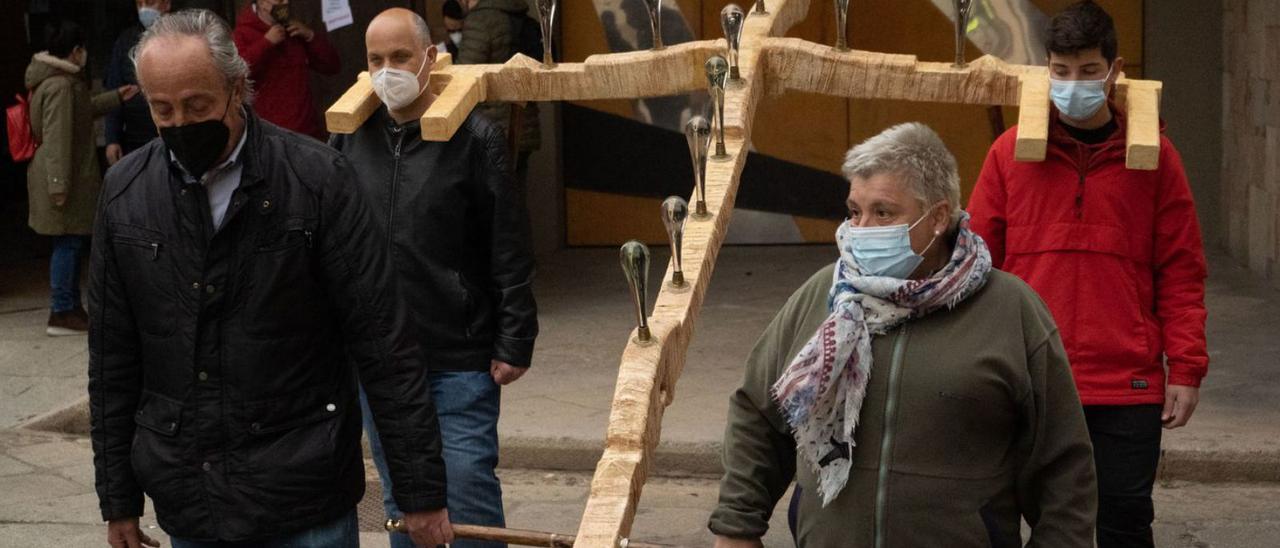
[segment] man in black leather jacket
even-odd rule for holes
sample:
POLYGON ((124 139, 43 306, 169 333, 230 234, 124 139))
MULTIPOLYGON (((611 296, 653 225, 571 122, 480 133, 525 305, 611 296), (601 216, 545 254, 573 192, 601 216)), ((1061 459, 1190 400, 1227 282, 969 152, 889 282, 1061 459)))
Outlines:
POLYGON ((143 35, 134 60, 161 137, 115 164, 108 173, 97 213, 92 249, 89 393, 97 491, 112 547, 134 547, 150 541, 136 526, 147 494, 154 500, 156 517, 176 548, 238 542, 261 546, 301 545, 330 548, 359 546, 355 509, 365 485, 360 439, 359 376, 382 431, 400 503, 415 541, 429 546, 450 541, 440 434, 426 379, 423 355, 409 329, 405 304, 398 296, 382 235, 354 184, 355 175, 345 159, 323 145, 260 120, 246 105, 248 67, 238 56, 224 22, 203 9, 162 17, 143 35))
MULTIPOLYGON (((391 9, 372 20, 366 34, 369 68, 375 91, 385 103, 354 134, 334 136, 332 144, 350 159, 359 176, 359 187, 374 209, 376 221, 390 235, 383 245, 392 258, 403 295, 414 315, 414 339, 426 348, 432 392, 440 417, 445 459, 450 475, 449 508, 455 523, 503 526, 501 487, 494 473, 498 454, 497 425, 501 386, 518 379, 530 365, 538 325, 532 288, 533 266, 527 213, 510 172, 502 129, 472 114, 446 143, 422 141, 419 119, 434 98, 426 86, 436 51, 422 18, 409 10, 391 9)), ((390 498, 385 501, 389 516, 395 517, 403 508, 390 498)), ((394 490, 383 475, 384 492, 399 493, 400 486, 392 475, 394 490)), ((392 535, 393 546, 405 545, 403 536, 392 535)), ((369 429, 373 441, 380 426, 369 429)), ((374 444, 375 461, 380 461, 378 447, 374 444)), ((459 548, 480 544, 457 542, 459 548)))

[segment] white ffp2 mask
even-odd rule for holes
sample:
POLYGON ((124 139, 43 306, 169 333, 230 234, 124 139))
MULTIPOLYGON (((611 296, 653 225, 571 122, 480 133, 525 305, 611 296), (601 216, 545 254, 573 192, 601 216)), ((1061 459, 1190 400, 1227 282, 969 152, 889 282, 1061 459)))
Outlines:
POLYGON ((417 99, 426 88, 426 85, 419 85, 418 78, 426 64, 428 58, 424 53, 424 59, 417 73, 412 73, 406 70, 385 67, 375 72, 372 76, 372 86, 377 96, 389 109, 396 110, 407 106, 417 99))

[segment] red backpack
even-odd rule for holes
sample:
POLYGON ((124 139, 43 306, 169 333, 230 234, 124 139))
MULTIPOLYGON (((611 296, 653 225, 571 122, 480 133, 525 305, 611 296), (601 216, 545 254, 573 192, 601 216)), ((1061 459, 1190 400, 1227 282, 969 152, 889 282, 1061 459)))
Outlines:
POLYGON ((28 161, 32 159, 38 144, 32 133, 30 115, 30 92, 25 96, 21 94, 16 95, 17 103, 6 108, 7 128, 9 151, 15 163, 28 161))

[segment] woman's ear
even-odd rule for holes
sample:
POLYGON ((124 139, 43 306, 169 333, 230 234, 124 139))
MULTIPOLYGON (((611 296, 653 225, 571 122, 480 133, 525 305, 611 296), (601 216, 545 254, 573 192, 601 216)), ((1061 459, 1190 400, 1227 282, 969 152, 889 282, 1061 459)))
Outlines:
POLYGON ((950 228, 953 210, 952 204, 948 201, 944 201, 935 206, 934 210, 930 215, 934 234, 939 235, 944 234, 950 228))

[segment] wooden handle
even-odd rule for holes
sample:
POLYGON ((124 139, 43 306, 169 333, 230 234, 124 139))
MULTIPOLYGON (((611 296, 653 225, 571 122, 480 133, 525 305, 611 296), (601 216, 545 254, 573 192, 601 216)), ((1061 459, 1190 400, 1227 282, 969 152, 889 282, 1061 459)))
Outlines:
MULTIPOLYGON (((573 548, 575 540, 575 536, 545 532, 494 527, 459 524, 453 524, 452 527, 455 538, 493 541, 522 546, 532 546, 554 548, 573 548)), ((409 532, 402 521, 389 519, 385 524, 385 528, 389 531, 404 533, 409 532)), ((629 548, 670 548, 666 545, 632 542, 624 540, 624 547, 629 548)))

